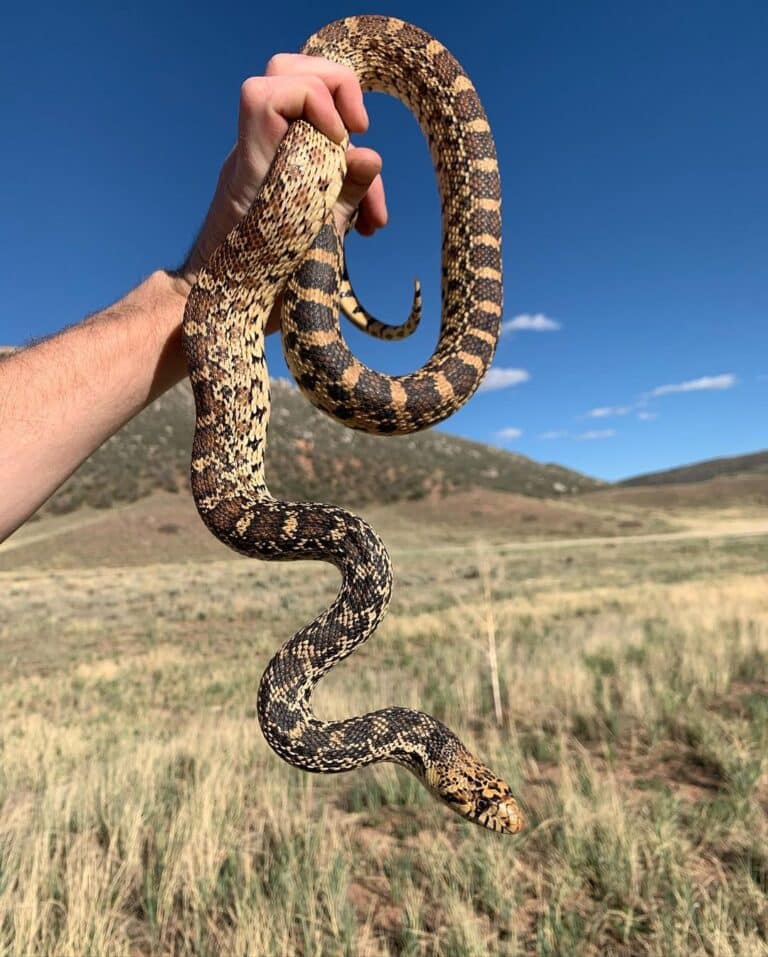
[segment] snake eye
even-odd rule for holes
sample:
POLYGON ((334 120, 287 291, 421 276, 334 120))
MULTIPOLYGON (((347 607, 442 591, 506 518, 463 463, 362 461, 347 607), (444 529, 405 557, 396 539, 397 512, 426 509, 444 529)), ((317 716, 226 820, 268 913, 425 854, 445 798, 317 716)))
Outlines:
POLYGON ((490 801, 485 798, 481 797, 477 798, 475 802, 478 813, 482 813, 488 810, 490 806, 490 801))

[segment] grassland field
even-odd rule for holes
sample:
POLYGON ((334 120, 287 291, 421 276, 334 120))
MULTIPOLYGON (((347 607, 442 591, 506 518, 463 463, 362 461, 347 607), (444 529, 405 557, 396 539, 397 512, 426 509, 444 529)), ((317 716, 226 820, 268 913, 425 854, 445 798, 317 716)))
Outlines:
POLYGON ((260 672, 281 642, 331 601, 338 580, 334 570, 319 564, 265 565, 231 555, 204 532, 184 495, 157 494, 123 508, 50 516, 29 525, 0 550, 0 955, 263 955, 483 957, 487 955, 707 955, 749 957, 768 954, 768 509, 686 511, 588 496, 569 511, 467 493, 463 498, 364 510, 391 548, 397 574, 392 608, 377 636, 320 684, 315 700, 321 716, 339 717, 396 702, 421 708, 444 720, 513 785, 527 811, 529 826, 518 839, 496 835, 467 824, 433 801, 408 773, 387 765, 339 776, 305 776, 276 759, 262 739, 254 708, 260 672), (497 653, 501 716, 494 703, 490 643, 497 653))

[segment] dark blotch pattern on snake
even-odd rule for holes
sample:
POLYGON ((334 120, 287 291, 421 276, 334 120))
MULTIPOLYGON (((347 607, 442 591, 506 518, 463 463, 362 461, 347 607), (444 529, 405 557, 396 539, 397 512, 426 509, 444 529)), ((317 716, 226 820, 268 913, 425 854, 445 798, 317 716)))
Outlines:
POLYGON ((337 235, 331 212, 344 176, 344 151, 302 120, 291 124, 254 205, 200 273, 188 300, 183 325, 183 338, 197 410, 191 469, 193 495, 204 522, 217 537, 242 554, 268 560, 320 560, 336 565, 343 580, 334 604, 285 643, 266 668, 258 691, 258 716, 268 744, 288 763, 311 772, 335 773, 386 760, 406 767, 457 813, 490 829, 515 834, 523 825, 523 816, 507 784, 473 756, 450 729, 427 714, 395 707, 340 721, 322 722, 312 712, 311 695, 319 679, 372 635, 388 606, 392 581, 391 560, 376 533, 359 518, 333 505, 274 501, 265 483, 264 462, 270 404, 263 329, 276 296, 283 290, 282 338, 287 362, 302 391, 321 409, 353 428, 385 434, 405 434, 444 420, 474 393, 493 358, 502 306, 500 192, 497 159, 488 121, 473 86, 449 51, 422 30, 389 17, 363 16, 334 22, 310 38, 303 50, 354 68, 364 89, 392 93, 414 112, 429 142, 442 200, 443 230, 441 331, 436 351, 423 368, 406 376, 390 377, 364 367, 348 350, 338 329, 339 306, 362 329, 381 338, 396 338, 412 330, 421 313, 418 289, 411 314, 403 326, 390 326, 371 317, 358 303, 345 275, 342 239, 337 235))

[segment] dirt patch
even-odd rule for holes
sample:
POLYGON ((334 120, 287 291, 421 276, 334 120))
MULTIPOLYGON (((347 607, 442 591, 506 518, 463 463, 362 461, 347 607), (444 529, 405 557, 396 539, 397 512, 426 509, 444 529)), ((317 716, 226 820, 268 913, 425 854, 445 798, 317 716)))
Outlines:
POLYGON ((392 904, 391 888, 389 879, 383 876, 373 876, 350 883, 348 890, 348 900, 354 909, 359 920, 366 923, 376 932, 391 937, 396 935, 403 926, 404 907, 392 904))

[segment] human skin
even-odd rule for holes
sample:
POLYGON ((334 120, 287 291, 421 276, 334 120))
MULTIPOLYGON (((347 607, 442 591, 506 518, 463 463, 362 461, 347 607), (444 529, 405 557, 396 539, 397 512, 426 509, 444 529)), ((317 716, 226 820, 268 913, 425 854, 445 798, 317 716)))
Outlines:
MULTIPOLYGON (((0 362, 0 542, 26 521, 95 449, 150 403, 187 374, 181 343, 181 324, 186 300, 197 274, 221 241, 244 215, 254 199, 290 121, 302 117, 334 141, 341 142, 347 132, 363 133, 369 125, 359 84, 353 71, 319 58, 280 53, 270 60, 263 76, 250 77, 241 86, 237 142, 223 164, 214 196, 201 230, 183 266, 176 271, 157 270, 116 303, 52 337, 8 356, 0 362)), ((354 211, 359 207, 356 229, 365 236, 386 224, 387 215, 378 154, 369 149, 352 148, 347 151, 347 175, 334 211, 337 227, 342 234, 354 211)), ((268 321, 267 332, 273 332, 279 325, 279 302, 268 321)))

